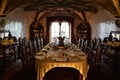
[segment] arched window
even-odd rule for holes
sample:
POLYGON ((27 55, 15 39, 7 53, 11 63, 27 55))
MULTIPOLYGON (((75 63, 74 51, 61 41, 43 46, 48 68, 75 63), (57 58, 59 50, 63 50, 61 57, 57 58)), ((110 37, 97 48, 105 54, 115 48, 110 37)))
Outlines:
POLYGON ((71 42, 71 24, 70 23, 65 21, 61 22, 59 22, 55 21, 51 23, 50 29, 49 33, 50 32, 49 42, 53 42, 57 41, 57 38, 60 37, 65 37, 65 40, 69 42, 71 42))

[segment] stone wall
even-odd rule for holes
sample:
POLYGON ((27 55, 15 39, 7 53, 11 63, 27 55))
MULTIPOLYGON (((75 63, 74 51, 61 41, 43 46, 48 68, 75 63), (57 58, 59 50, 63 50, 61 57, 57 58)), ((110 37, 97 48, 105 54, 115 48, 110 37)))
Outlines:
MULTIPOLYGON (((30 32, 29 30, 30 25, 34 19, 34 16, 35 14, 31 12, 23 12, 25 11, 20 8, 16 8, 16 9, 12 11, 5 17, 6 21, 6 24, 4 28, 0 28, 1 29, 6 29, 11 31, 13 36, 16 36, 17 38, 22 37, 26 37, 29 41, 30 37, 30 34, 29 36, 30 32)), ((99 12, 91 16, 89 20, 88 18, 88 21, 90 24, 92 33, 91 38, 92 36, 91 40, 92 39, 95 37, 99 37, 103 39, 103 38, 108 36, 111 30, 112 31, 120 30, 120 28, 117 28, 115 24, 115 17, 109 12, 105 10, 100 10, 99 12)), ((42 20, 41 18, 41 22, 43 26, 46 27, 46 20, 44 16, 42 20)), ((80 23, 76 21, 79 19, 75 19, 75 29, 76 27, 76 26, 80 23)), ((44 33, 45 31, 44 36, 46 32, 45 30, 47 29, 44 28, 44 33)), ((74 32, 76 32, 75 30, 74 32)))

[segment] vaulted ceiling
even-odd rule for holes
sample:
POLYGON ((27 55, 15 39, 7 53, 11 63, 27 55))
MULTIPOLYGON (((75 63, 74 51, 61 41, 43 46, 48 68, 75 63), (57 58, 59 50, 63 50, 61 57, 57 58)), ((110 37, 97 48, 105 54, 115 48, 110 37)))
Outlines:
POLYGON ((115 16, 120 16, 120 5, 119 7, 120 0, 0 0, 0 16, 5 16, 11 11, 18 7, 23 8, 25 12, 29 11, 33 11, 36 12, 36 16, 37 16, 41 13, 47 14, 48 16, 55 15, 77 15, 77 13, 82 13, 84 17, 84 12, 97 13, 99 9, 100 9, 104 8, 110 12, 115 16))

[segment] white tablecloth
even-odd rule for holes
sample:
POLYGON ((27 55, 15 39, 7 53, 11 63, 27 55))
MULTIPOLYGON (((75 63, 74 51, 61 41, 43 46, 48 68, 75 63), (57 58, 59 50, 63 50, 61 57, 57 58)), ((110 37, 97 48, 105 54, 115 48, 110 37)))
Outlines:
MULTIPOLYGON (((83 76, 83 80, 85 80, 87 78, 87 74, 89 69, 89 66, 87 62, 87 57, 83 52, 74 52, 75 54, 78 53, 83 54, 85 55, 77 55, 78 56, 74 55, 68 55, 66 56, 68 60, 66 61, 55 61, 53 58, 53 57, 49 57, 45 55, 50 54, 50 52, 46 53, 42 59, 40 55, 37 55, 36 58, 36 66, 37 76, 37 80, 42 80, 45 75, 45 73, 49 71, 51 69, 57 67, 71 67, 77 69, 83 76)), ((64 53, 69 52, 69 50, 67 51, 64 53)), ((39 52, 38 54, 42 53, 43 52, 39 52)), ((56 52, 55 50, 54 52, 56 52)), ((51 55, 53 56, 53 54, 51 55)))

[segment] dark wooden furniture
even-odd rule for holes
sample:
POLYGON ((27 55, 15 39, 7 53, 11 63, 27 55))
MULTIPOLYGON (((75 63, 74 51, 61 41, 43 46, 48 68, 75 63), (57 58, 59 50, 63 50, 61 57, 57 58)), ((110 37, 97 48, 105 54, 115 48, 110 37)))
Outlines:
POLYGON ((0 30, 0 34, 3 36, 1 36, 0 45, 0 67, 1 71, 2 71, 9 67, 13 64, 17 62, 19 60, 18 55, 18 48, 19 42, 14 42, 14 39, 13 41, 12 36, 9 36, 10 32, 9 30, 0 30))
POLYGON ((44 32, 43 27, 41 24, 38 24, 37 26, 34 24, 33 23, 30 27, 30 39, 33 40, 35 39, 33 38, 43 37, 44 32))
MULTIPOLYGON (((112 68, 112 66, 116 66, 120 65, 120 46, 116 46, 112 44, 113 45, 108 45, 107 43, 103 43, 103 63, 104 61, 105 65, 106 63, 109 68, 112 68)), ((114 42, 113 41, 113 43, 114 43, 114 42)))
POLYGON ((5 45, 1 44, 0 45, 0 54, 1 56, 0 59, 1 57, 0 64, 1 62, 0 69, 1 67, 4 72, 5 70, 5 69, 9 68, 11 65, 15 63, 19 60, 18 55, 18 42, 12 42, 14 43, 3 44, 5 45))
POLYGON ((79 38, 83 38, 88 40, 89 42, 91 39, 91 31, 89 23, 80 23, 80 24, 77 28, 77 37, 79 38))
POLYGON ((110 33, 112 36, 113 41, 115 39, 116 39, 120 40, 120 31, 112 31, 110 33), (119 37, 118 38, 118 36, 119 36, 119 37))
POLYGON ((103 43, 103 56, 104 62, 110 65, 116 65, 114 64, 119 65, 120 64, 120 60, 119 62, 120 58, 120 31, 111 31, 109 37, 104 38, 103 43))

